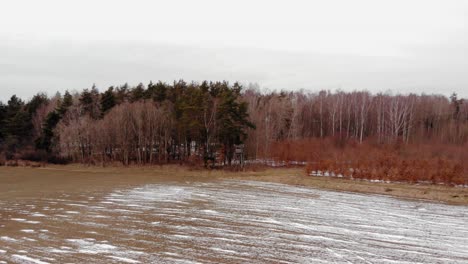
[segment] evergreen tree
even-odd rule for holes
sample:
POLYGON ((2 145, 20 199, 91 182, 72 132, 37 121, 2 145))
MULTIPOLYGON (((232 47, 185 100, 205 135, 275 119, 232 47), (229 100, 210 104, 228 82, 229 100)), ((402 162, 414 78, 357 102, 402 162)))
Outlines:
POLYGON ((8 102, 6 111, 7 117, 7 118, 11 118, 12 117, 24 106, 24 102, 19 98, 15 95, 13 95, 8 102))
POLYGON ((49 153, 51 152, 52 146, 52 140, 54 136, 54 130, 56 126, 60 120, 61 116, 58 112, 59 111, 51 111, 47 116, 43 125, 42 134, 42 136, 36 140, 36 148, 45 150, 49 153))
POLYGON ((230 89, 226 83, 225 83, 219 95, 221 100, 218 112, 217 113, 218 135, 219 141, 224 145, 225 155, 230 165, 234 152, 234 145, 243 143, 246 138, 247 134, 245 130, 248 128, 255 128, 254 124, 249 121, 248 106, 246 102, 240 102, 240 95, 242 87, 237 83, 230 89))
POLYGON ((63 117, 69 108, 70 107, 73 105, 73 98, 71 94, 67 90, 64 95, 63 99, 59 105, 57 109, 58 114, 63 117))
POLYGON ((110 87, 109 87, 107 91, 102 94, 100 103, 101 105, 101 111, 103 117, 110 109, 112 109, 116 104, 116 99, 114 93, 114 87, 112 86, 110 87))
POLYGON ((184 112, 184 93, 187 87, 186 83, 182 80, 177 81, 179 82, 174 82, 173 86, 169 90, 168 97, 169 101, 173 103, 173 114, 175 118, 176 124, 176 128, 173 132, 173 137, 175 141, 175 146, 185 142, 187 138, 187 132, 185 124, 182 119, 184 112))
POLYGON ((57 125, 68 110, 73 104, 73 97, 67 90, 64 95, 63 100, 59 101, 57 106, 55 110, 48 113, 42 126, 42 133, 41 137, 37 138, 35 142, 37 147, 35 148, 45 150, 50 153, 52 149, 52 141, 54 137, 54 130, 57 125))
POLYGON ((17 119, 18 112, 19 114, 24 106, 24 102, 15 95, 13 95, 8 102, 5 112, 5 124, 2 128, 5 137, 11 136, 15 136, 16 128, 20 126, 14 122, 20 121, 17 119))
POLYGON ((82 115, 89 114, 90 114, 92 110, 92 106, 93 100, 92 96, 89 90, 88 89, 84 89, 80 96, 79 101, 80 105, 82 108, 82 115))
POLYGON ((45 94, 41 93, 34 95, 33 98, 28 102, 27 106, 27 110, 31 116, 35 113, 40 106, 44 105, 49 103, 49 100, 45 94))
POLYGON ((79 100, 82 111, 81 112, 82 115, 88 115, 92 118, 94 119, 98 119, 101 115, 100 110, 99 93, 94 84, 91 90, 86 89, 82 92, 79 100))
POLYGON ((31 121, 31 117, 27 110, 23 101, 14 95, 8 102, 5 113, 4 126, 2 126, 2 133, 5 138, 7 142, 6 144, 9 151, 11 152, 15 152, 17 148, 23 145, 30 140, 30 136, 32 127, 31 121))
POLYGON ((186 139, 186 142, 189 143, 193 140, 200 141, 200 136, 203 131, 203 94, 199 88, 194 84, 190 84, 184 92, 182 99, 180 102, 180 107, 181 115, 179 121, 181 129, 186 139))
POLYGON ((153 99, 158 102, 162 102, 167 99, 167 91, 168 89, 166 84, 160 81, 155 85, 155 91, 153 95, 153 99))
POLYGON ((155 87, 156 87, 151 80, 150 82, 147 87, 148 88, 144 91, 144 95, 143 98, 146 99, 150 99, 152 98, 154 93, 155 93, 155 87))
POLYGON ((157 102, 161 102, 165 100, 166 100, 167 86, 166 84, 160 81, 154 85, 151 81, 145 93, 145 99, 152 99, 157 102))
POLYGON ((4 140, 5 136, 4 137, 4 132, 2 128, 4 128, 5 124, 6 114, 7 106, 5 105, 0 101, 0 143, 4 140))
POLYGON ((144 98, 145 96, 145 89, 143 84, 141 82, 139 85, 132 89, 131 94, 131 102, 135 102, 140 100, 144 98))
POLYGON ((124 85, 117 88, 116 91, 115 97, 116 101, 116 104, 120 104, 128 100, 129 91, 128 89, 128 85, 126 82, 124 85))

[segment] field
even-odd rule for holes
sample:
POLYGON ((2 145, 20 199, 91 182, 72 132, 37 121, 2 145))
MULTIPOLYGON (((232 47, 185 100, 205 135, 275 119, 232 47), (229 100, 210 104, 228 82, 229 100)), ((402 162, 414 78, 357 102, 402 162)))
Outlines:
POLYGON ((93 167, 78 165, 67 165, 65 166, 50 166, 39 168, 17 167, 0 167, 0 198, 5 199, 11 198, 15 199, 20 196, 35 196, 40 189, 42 193, 53 192, 71 192, 78 191, 82 188, 95 188, 107 190, 120 186, 144 184, 153 181, 196 180, 225 179, 234 179, 257 180, 332 190, 374 194, 382 194, 407 199, 418 199, 460 205, 468 205, 468 188, 452 187, 441 185, 394 183, 384 183, 326 177, 317 177, 307 176, 302 167, 296 168, 280 168, 260 169, 256 171, 236 172, 217 170, 208 171, 204 170, 193 170, 175 165, 134 167, 93 167), (14 196, 8 193, 14 191, 14 196))
POLYGON ((468 214, 468 189, 434 185, 389 184, 320 177, 305 176, 303 168, 271 169, 249 172, 204 171, 175 166, 127 168, 121 167, 100 168, 70 165, 40 168, 0 167, 0 263, 193 263, 303 263, 307 262, 344 263, 448 263, 463 263, 468 261, 468 229, 466 225, 468 214))

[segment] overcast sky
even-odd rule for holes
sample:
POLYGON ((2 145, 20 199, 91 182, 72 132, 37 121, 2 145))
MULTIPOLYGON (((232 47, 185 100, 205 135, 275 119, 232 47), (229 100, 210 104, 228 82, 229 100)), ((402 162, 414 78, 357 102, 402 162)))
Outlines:
POLYGON ((292 90, 301 89, 316 91, 320 89, 365 90, 376 92, 391 90, 395 93, 440 93, 448 95, 453 91, 468 98, 468 1, 393 0, 385 1, 370 0, 276 1, 257 1, 253 0, 217 1, 192 0, 182 1, 124 1, 82 0, 78 1, 48 0, 12 0, 3 2, 0 11, 0 99, 5 102, 13 93, 25 99, 40 91, 53 95, 56 91, 89 89, 94 82, 101 91, 111 85, 147 83, 151 80, 171 81, 177 79, 200 81, 204 79, 238 81, 246 84, 257 83, 263 88, 292 90))

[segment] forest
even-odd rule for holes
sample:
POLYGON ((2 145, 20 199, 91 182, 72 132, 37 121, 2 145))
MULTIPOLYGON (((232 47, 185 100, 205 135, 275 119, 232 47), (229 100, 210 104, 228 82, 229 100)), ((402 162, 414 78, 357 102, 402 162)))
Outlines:
POLYGON ((247 87, 222 81, 187 82, 180 80, 172 83, 161 82, 145 84, 112 86, 100 92, 96 86, 80 91, 68 91, 49 96, 43 93, 36 94, 26 101, 14 95, 6 102, 0 102, 0 164, 15 164, 19 160, 55 163, 72 162, 99 165, 121 164, 130 165, 161 164, 165 163, 202 164, 210 167, 236 165, 245 159, 246 165, 270 161, 285 165, 307 161, 307 171, 312 174, 325 174, 343 177, 401 181, 464 184, 468 183, 468 168, 464 163, 468 158, 468 104, 455 94, 449 97, 441 95, 379 93, 375 94, 365 91, 346 92, 342 91, 265 91, 252 84, 247 87))

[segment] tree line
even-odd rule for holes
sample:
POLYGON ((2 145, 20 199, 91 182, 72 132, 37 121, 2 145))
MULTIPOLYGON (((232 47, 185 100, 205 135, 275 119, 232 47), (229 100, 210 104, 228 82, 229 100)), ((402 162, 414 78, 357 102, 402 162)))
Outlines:
MULTIPOLYGON (((245 88, 238 83, 204 81, 200 83, 179 80, 172 83, 157 82, 148 84, 112 86, 101 92, 95 86, 78 92, 67 92, 49 97, 39 92, 26 102, 13 95, 7 103, 0 103, 0 153, 6 159, 45 160, 51 162, 63 162, 68 161, 99 164, 118 162, 125 164, 150 164, 172 162, 214 162, 230 164, 235 160, 239 147, 247 160, 283 158, 286 144, 311 139, 327 139, 337 145, 361 144, 371 142, 377 146, 396 144, 434 144, 465 146, 468 140, 468 104, 455 94, 449 97, 440 95, 379 93, 373 94, 366 91, 318 91, 270 92, 261 90, 253 84, 245 88)), ((306 150, 294 149, 296 160, 302 160, 300 153, 306 150)))
POLYGON ((468 105, 465 101, 454 94, 448 98, 441 95, 421 95, 411 94, 407 95, 384 93, 372 94, 365 91, 344 92, 340 91, 333 92, 325 91, 310 93, 302 91, 296 92, 263 93, 256 89, 249 89, 244 94, 244 100, 249 103, 249 112, 251 120, 256 126, 256 130, 250 130, 247 142, 251 156, 258 157, 271 157, 272 149, 276 142, 287 141, 295 141, 312 138, 322 139, 331 137, 342 142, 356 141, 360 143, 364 141, 370 141, 382 144, 392 144, 397 142, 412 143, 437 143, 464 145, 468 140, 468 105))
POLYGON ((0 103, 1 116, 0 150, 7 159, 44 160, 62 162, 68 161, 99 164, 118 162, 128 165, 132 163, 141 164, 150 164, 177 161, 182 162, 215 161, 230 165, 235 157, 236 146, 241 146, 247 137, 247 130, 256 128, 249 119, 247 103, 242 99, 242 86, 237 83, 231 85, 227 82, 214 82, 190 83, 180 80, 169 84, 161 82, 130 87, 126 84, 118 87, 110 87, 102 93, 95 87, 74 93, 66 91, 64 95, 57 94, 50 98, 43 94, 37 94, 29 102, 25 102, 13 95, 7 104, 0 103))

